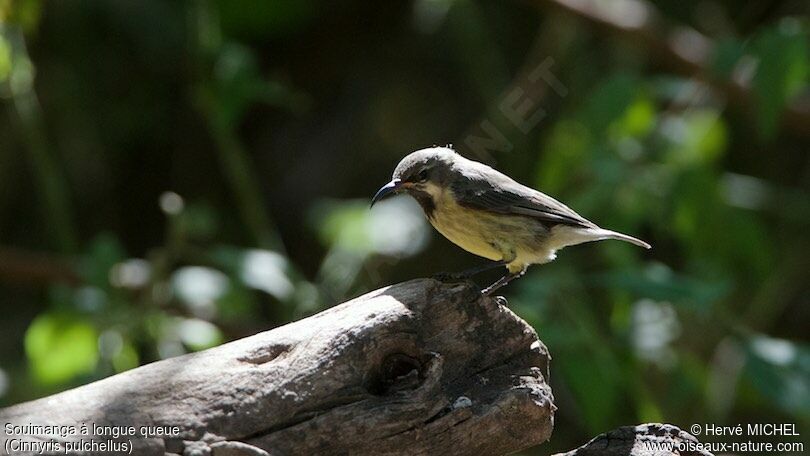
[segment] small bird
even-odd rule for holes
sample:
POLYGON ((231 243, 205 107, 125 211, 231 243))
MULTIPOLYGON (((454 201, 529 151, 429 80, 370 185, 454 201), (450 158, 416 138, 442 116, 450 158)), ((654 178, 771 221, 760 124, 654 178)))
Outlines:
POLYGON ((396 167, 391 180, 374 195, 371 205, 389 195, 404 192, 413 197, 420 205, 431 224, 445 237, 466 251, 494 261, 489 264, 450 276, 454 278, 467 278, 473 274, 504 265, 509 272, 481 292, 487 295, 524 274, 529 265, 548 263, 556 258, 556 252, 563 247, 599 240, 614 239, 628 242, 647 249, 652 248, 648 243, 624 234, 601 228, 550 196, 521 184, 502 173, 482 163, 467 159, 448 147, 434 147, 416 151, 404 157, 396 167))

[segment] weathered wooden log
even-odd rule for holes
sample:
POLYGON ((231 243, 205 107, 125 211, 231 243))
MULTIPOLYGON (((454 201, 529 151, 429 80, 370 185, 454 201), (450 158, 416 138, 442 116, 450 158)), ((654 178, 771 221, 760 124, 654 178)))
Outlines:
POLYGON ((599 435, 580 447, 565 453, 559 453, 552 456, 713 456, 710 452, 704 449, 694 436, 670 424, 649 423, 636 426, 624 426, 599 435))
POLYGON ((546 441, 552 433, 554 406, 548 382, 549 354, 533 329, 497 300, 484 297, 469 283, 446 283, 423 279, 383 288, 300 321, 201 352, 160 361, 56 395, 0 410, 0 424, 18 427, 3 430, 3 452, 11 451, 7 445, 35 441, 43 444, 82 445, 78 454, 91 454, 92 444, 130 444, 134 455, 231 455, 398 454, 506 454, 546 441), (143 426, 163 426, 164 435, 142 437, 143 426), (113 438, 110 434, 132 425, 136 435, 113 438), (64 425, 63 430, 24 428, 29 425, 64 425), (84 436, 82 424, 89 426, 84 436))

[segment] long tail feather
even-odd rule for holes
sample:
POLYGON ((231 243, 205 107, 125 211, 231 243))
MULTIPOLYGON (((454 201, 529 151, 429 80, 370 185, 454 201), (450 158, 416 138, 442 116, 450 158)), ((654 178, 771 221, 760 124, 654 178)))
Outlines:
POLYGON ((631 243, 640 247, 647 249, 651 249, 651 245, 641 240, 634 237, 617 232, 603 229, 599 229, 596 233, 601 239, 612 239, 619 240, 631 243))

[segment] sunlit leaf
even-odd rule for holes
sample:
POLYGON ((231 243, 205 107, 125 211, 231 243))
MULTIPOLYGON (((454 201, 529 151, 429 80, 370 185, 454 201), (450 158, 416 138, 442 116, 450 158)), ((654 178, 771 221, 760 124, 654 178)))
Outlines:
POLYGON ((212 318, 215 314, 217 300, 225 294, 230 285, 230 280, 224 273, 212 268, 197 266, 186 266, 175 271, 171 278, 172 288, 179 299, 188 306, 189 310, 196 315, 207 318, 212 318))
POLYGON ((94 327, 88 323, 65 314, 55 314, 47 313, 39 316, 32 322, 25 334, 25 349, 35 379, 44 384, 51 385, 60 384, 68 381, 79 375, 91 373, 95 368, 98 358, 97 342, 98 335, 94 327))
POLYGON ((180 319, 176 321, 176 330, 180 340, 190 349, 194 351, 203 350, 217 345, 223 342, 224 338, 218 327, 211 323, 200 319, 180 319))
POLYGON ((362 255, 376 253, 393 256, 410 256, 420 251, 426 244, 429 234, 426 221, 416 203, 406 198, 394 198, 381 202, 370 209, 366 200, 323 203, 313 211, 318 222, 320 238, 328 245, 336 246, 349 252, 362 255))
POLYGON ((42 0, 10 0, 6 6, 0 1, 0 23, 5 22, 12 23, 21 26, 27 32, 34 30, 39 23, 42 9, 42 0))
POLYGON ((148 261, 137 258, 132 258, 116 264, 110 271, 109 277, 110 281, 113 286, 134 289, 138 289, 146 286, 152 273, 152 266, 148 261))
POLYGON ((121 372, 138 366, 139 362, 139 357, 137 351, 131 342, 119 331, 115 329, 107 329, 101 333, 98 339, 98 350, 101 357, 106 361, 111 362, 116 372, 121 372))
POLYGON ((10 75, 12 68, 12 55, 11 48, 9 44, 5 38, 0 34, 0 83, 4 83, 10 75))
POLYGON ((632 338, 633 348, 637 357, 655 364, 666 370, 671 370, 677 360, 672 344, 681 334, 681 322, 675 309, 668 301, 657 301, 645 298, 638 301, 633 305, 632 328, 632 338))
POLYGON ((294 286, 287 273, 289 267, 287 259, 277 252, 262 250, 249 250, 244 253, 240 276, 244 284, 252 288, 264 291, 281 300, 288 298, 294 291, 294 286))
POLYGON ((656 116, 655 107, 651 99, 646 96, 638 96, 626 109, 623 116, 615 121, 615 124, 612 129, 615 135, 621 137, 625 136, 638 137, 642 137, 651 131, 655 123, 656 116))
POLYGON ((728 140, 728 135, 726 126, 718 111, 711 109, 695 109, 678 116, 670 116, 665 119, 663 128, 666 134, 672 141, 672 146, 667 156, 668 161, 683 165, 711 164, 725 152, 728 140))
POLYGON ((369 251, 369 241, 367 229, 367 222, 369 215, 368 203, 355 202, 351 204, 333 204, 316 212, 324 214, 320 227, 319 234, 323 242, 327 245, 338 245, 345 249, 361 252, 369 251))
POLYGON ((137 351, 131 343, 125 343, 117 354, 112 359, 114 370, 119 373, 139 366, 139 356, 137 351))

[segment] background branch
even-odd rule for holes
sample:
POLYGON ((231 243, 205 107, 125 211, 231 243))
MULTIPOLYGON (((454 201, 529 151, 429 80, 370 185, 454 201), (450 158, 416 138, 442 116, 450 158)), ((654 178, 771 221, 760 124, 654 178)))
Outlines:
POLYGON ((0 247, 0 281, 4 281, 17 284, 23 283, 40 284, 51 284, 55 282, 64 282, 72 284, 78 284, 80 279, 72 263, 66 258, 45 253, 33 252, 17 248, 7 247, 0 247))

